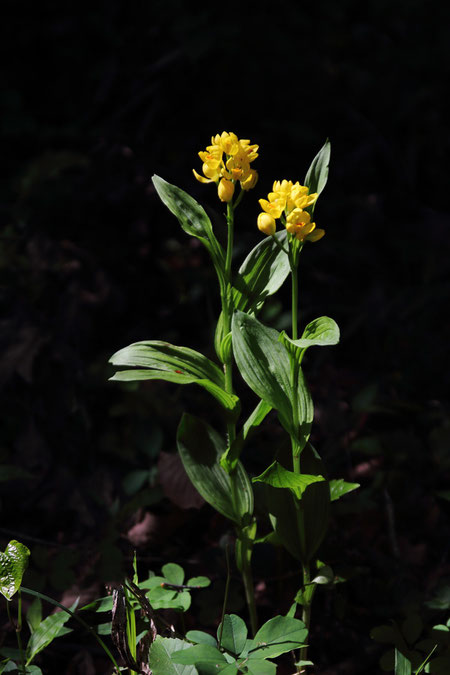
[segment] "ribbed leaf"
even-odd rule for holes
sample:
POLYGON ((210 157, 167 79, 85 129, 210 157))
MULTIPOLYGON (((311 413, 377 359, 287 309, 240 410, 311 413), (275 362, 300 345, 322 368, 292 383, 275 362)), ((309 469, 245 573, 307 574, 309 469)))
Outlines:
POLYGON ((256 313, 262 306, 266 298, 276 292, 284 282, 290 271, 288 255, 279 247, 286 246, 287 231, 283 230, 275 234, 278 244, 270 236, 263 240, 252 250, 242 264, 234 281, 233 297, 234 301, 234 308, 249 313, 256 313))
POLYGON ((340 333, 339 328, 334 320, 326 316, 322 316, 314 320, 307 325, 304 330, 301 338, 297 340, 291 340, 284 331, 280 334, 280 340, 292 354, 295 354, 297 359, 301 362, 304 354, 309 347, 314 346, 329 346, 337 344, 340 338, 340 333))
POLYGON ((202 206, 189 195, 179 188, 167 182, 159 176, 154 175, 152 181, 159 196, 163 202, 168 208, 178 219, 183 230, 190 235, 195 237, 202 241, 210 253, 218 273, 223 278, 225 259, 224 253, 213 232, 211 222, 202 206))
POLYGON ((9 601, 20 587, 23 575, 27 567, 30 554, 29 550, 25 545, 15 540, 11 540, 8 544, 4 552, 0 552, 0 593, 9 601))
POLYGON ((255 318, 241 312, 235 312, 232 323, 233 347, 236 362, 243 378, 251 389, 268 404, 277 410, 282 424, 290 434, 296 436, 302 448, 309 437, 313 415, 313 407, 312 400, 301 369, 298 374, 297 399, 297 417, 299 421, 299 428, 293 428, 293 391, 291 381, 291 367, 289 355, 283 344, 279 340, 279 334, 276 330, 266 327, 255 318))
POLYGON ((264 655, 264 658, 274 658, 289 651, 297 649, 304 645, 308 632, 303 622, 297 619, 284 616, 276 616, 265 623, 257 632, 253 641, 258 645, 256 651, 251 649, 250 654, 254 655, 257 653, 264 655))
POLYGON ((253 478, 253 482, 262 482, 277 488, 289 488, 297 498, 300 499, 308 486, 315 482, 325 481, 324 477, 320 475, 300 474, 287 470, 275 460, 263 473, 258 476, 253 478))
POLYGON ((330 491, 330 497, 331 501, 335 501, 339 499, 346 494, 360 487, 360 484, 356 483, 350 483, 343 480, 345 479, 334 479, 329 481, 330 491))
POLYGON ((309 193, 316 193, 320 194, 323 190, 327 182, 329 169, 330 155, 331 146, 328 138, 324 145, 313 160, 305 178, 305 184, 309 189, 309 193))
POLYGON ((247 638, 247 628, 244 621, 238 616, 234 614, 225 614, 223 622, 223 628, 221 623, 217 630, 217 640, 222 632, 221 641, 221 647, 233 655, 238 656, 244 648, 247 638))
POLYGON ((173 662, 171 657, 175 652, 180 653, 180 650, 187 650, 192 646, 188 643, 176 638, 164 638, 157 636, 150 649, 149 656, 149 665, 153 675, 198 675, 198 672, 194 665, 179 665, 173 662))
POLYGON ((110 362, 115 366, 125 367, 132 366, 133 370, 119 371, 109 379, 116 381, 132 381, 158 379, 180 384, 189 384, 194 383, 204 388, 215 397, 224 408, 232 412, 238 407, 239 399, 235 396, 226 392, 224 375, 220 368, 206 357, 192 349, 181 347, 165 342, 154 340, 134 343, 118 351, 111 357, 110 362))
POLYGON ((172 654, 172 660, 174 663, 187 664, 210 665, 217 669, 215 672, 220 672, 228 663, 223 654, 215 647, 209 644, 197 644, 172 654))
POLYGON ((231 496, 232 492, 231 479, 229 475, 220 464, 220 459, 226 448, 225 440, 213 429, 201 420, 185 413, 182 418, 178 430, 177 439, 178 449, 185 469, 191 481, 203 498, 218 511, 228 518, 240 524, 246 515, 253 514, 253 493, 250 481, 241 463, 237 463, 234 479, 238 484, 237 494, 238 504, 234 508, 231 496))
MULTIPOLYGON (((45 618, 40 624, 38 628, 34 631, 29 640, 26 651, 27 665, 33 660, 35 656, 53 641, 54 639, 63 635, 70 631, 64 628, 65 623, 72 617, 66 612, 60 611, 45 618)), ((78 599, 70 609, 74 611, 78 603, 78 599)))

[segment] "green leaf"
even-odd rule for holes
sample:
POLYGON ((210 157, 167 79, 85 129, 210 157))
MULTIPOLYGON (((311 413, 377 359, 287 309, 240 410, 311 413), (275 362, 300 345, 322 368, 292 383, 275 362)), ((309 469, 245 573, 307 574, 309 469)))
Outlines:
POLYGON ((198 576, 196 577, 190 578, 187 583, 187 585, 191 587, 202 588, 207 587, 211 584, 211 580, 209 578, 202 576, 198 576))
POLYGON ((256 650, 252 650, 249 654, 253 655, 257 653, 264 655, 264 658, 274 658, 289 651, 297 649, 304 645, 308 632, 303 622, 297 619, 283 616, 276 616, 265 623, 257 632, 254 639, 258 646, 256 650))
POLYGON ((195 350, 170 344, 166 342, 154 340, 134 343, 116 352, 109 361, 112 365, 122 367, 133 366, 134 370, 119 371, 109 380, 120 381, 132 381, 158 379, 180 384, 189 384, 194 383, 204 388, 216 398, 223 407, 230 411, 236 410, 239 400, 236 396, 229 394, 225 391, 225 379, 224 374, 217 365, 195 350))
POLYGON ((339 499, 346 494, 360 487, 360 484, 356 483, 350 483, 343 480, 345 479, 334 479, 329 481, 330 491, 330 500, 335 501, 339 499))
POLYGON ((213 232, 211 222, 202 206, 188 194, 179 188, 167 182, 160 177, 155 175, 152 179, 153 183, 158 194, 162 201, 177 218, 181 226, 186 233, 199 239, 208 250, 211 256, 221 284, 224 282, 225 255, 213 232))
POLYGON ((193 646, 189 645, 189 647, 172 654, 172 660, 174 663, 187 665, 200 664, 210 665, 217 669, 217 672, 220 672, 220 667, 228 665, 228 663, 223 655, 218 648, 208 644, 198 644, 193 646))
POLYGON ((175 563, 166 563, 162 568, 162 572, 166 580, 170 583, 174 585, 182 585, 184 581, 185 574, 183 568, 179 565, 175 563))
POLYGON ((177 442, 178 448, 185 470, 194 486, 205 500, 226 517, 240 524, 246 516, 253 513, 253 493, 250 481, 241 463, 237 463, 234 478, 238 486, 236 491, 238 502, 234 507, 231 496, 232 492, 231 479, 229 475, 220 464, 220 458, 226 450, 225 440, 213 429, 201 420, 185 413, 182 418, 178 427, 177 442))
POLYGON ((287 470, 275 460, 261 475, 253 478, 253 482, 260 482, 268 484, 276 488, 287 488, 291 490, 299 500, 308 486, 314 483, 325 480, 323 476, 319 475, 300 474, 287 470))
MULTIPOLYGON (((224 615, 221 645, 225 650, 234 655, 237 656, 241 653, 244 648, 247 638, 247 628, 244 621, 238 616, 234 614, 224 615)), ((220 624, 217 631, 217 637, 218 641, 221 633, 221 628, 222 624, 220 624)))
POLYGON ((297 340, 291 340, 284 331, 280 334, 280 341, 295 355, 300 363, 307 349, 312 346, 330 346, 338 344, 340 337, 339 327, 334 320, 326 316, 322 316, 314 320, 307 325, 304 330, 301 338, 297 340))
POLYGON ((26 613, 26 618, 31 634, 37 629, 40 624, 42 620, 42 603, 40 598, 35 598, 29 607, 26 613))
MULTIPOLYGON (((304 542, 300 538, 297 525, 297 510, 294 502, 295 498, 290 491, 277 489, 266 484, 264 488, 266 508, 270 515, 271 522, 277 536, 284 546, 295 558, 304 562, 310 561, 320 545, 327 531, 329 516, 330 495, 328 482, 324 480, 310 484, 301 497, 304 526, 304 542)), ((301 456, 301 470, 310 475, 325 475, 325 468, 323 462, 309 442, 304 449, 301 456)), ((287 463, 283 457, 283 465, 287 463)))
POLYGON ((270 661, 259 658, 254 658, 252 654, 246 662, 247 672, 253 675, 276 675, 277 668, 276 664, 270 661))
MULTIPOLYGON (((51 643, 54 639, 63 635, 70 631, 64 627, 71 616, 66 612, 61 611, 46 617, 40 624, 38 628, 34 631, 29 640, 26 651, 27 665, 33 660, 35 656, 51 643)), ((70 608, 73 612, 78 603, 78 599, 70 608)))
POLYGON ((328 138, 324 145, 312 161, 305 178, 305 184, 309 189, 309 193, 318 193, 318 196, 322 192, 327 182, 329 170, 330 154, 331 146, 328 138))
POLYGON ((203 631, 191 630, 186 633, 186 638, 192 642, 196 644, 207 644, 217 648, 217 642, 215 638, 211 635, 203 631))
POLYGON ((395 652, 395 675, 411 675, 412 671, 411 663, 396 647, 395 652))
POLYGON ((198 675, 197 669, 192 665, 180 665, 172 660, 172 656, 175 652, 180 653, 180 650, 187 650, 192 646, 188 643, 176 638, 164 638, 157 636, 150 649, 149 656, 149 665, 152 671, 153 675, 198 675))
POLYGON ((287 233, 285 229, 275 234, 276 242, 272 237, 268 237, 261 241, 249 254, 241 266, 234 281, 233 297, 235 309, 255 314, 263 305, 267 297, 275 293, 284 282, 290 271, 288 255, 279 247, 286 246, 287 233))
POLYGON ((24 573, 28 564, 30 553, 29 549, 21 543, 15 540, 11 540, 8 544, 4 552, 0 552, 0 592, 9 602, 20 587, 24 573))
POLYGON ((299 421, 299 428, 294 428, 292 423, 293 415, 293 393, 291 381, 291 369, 290 360, 287 350, 279 341, 279 334, 276 330, 266 327, 255 318, 241 312, 234 312, 232 326, 234 355, 242 377, 252 390, 269 405, 277 410, 282 424, 289 434, 296 437, 302 449, 309 437, 313 416, 313 407, 312 400, 301 369, 299 368, 297 390, 297 417, 299 421))

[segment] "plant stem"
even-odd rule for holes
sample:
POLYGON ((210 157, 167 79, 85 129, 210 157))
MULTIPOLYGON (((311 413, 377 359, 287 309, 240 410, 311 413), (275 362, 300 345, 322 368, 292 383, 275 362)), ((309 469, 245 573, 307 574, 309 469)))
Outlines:
MULTIPOLYGON (((311 607, 315 588, 314 584, 310 592, 309 590, 310 580, 310 566, 308 561, 302 565, 303 571, 303 587, 306 592, 304 593, 305 597, 305 603, 302 610, 302 619, 308 632, 308 643, 309 641, 309 634, 311 614, 311 607), (308 593, 311 592, 311 596, 309 597, 308 593)), ((307 655, 308 647, 306 646, 300 649, 300 660, 307 660, 307 655)))
POLYGON ((10 609, 10 601, 6 601, 7 612, 10 623, 14 627, 17 639, 18 647, 20 654, 20 672, 24 675, 26 675, 25 656, 22 643, 21 636, 22 619, 21 614, 21 594, 19 589, 18 596, 18 614, 17 623, 15 623, 11 614, 10 609))
POLYGON ((249 612, 250 622, 252 634, 254 638, 258 628, 258 623, 254 593, 254 588, 252 571, 251 566, 251 554, 252 544, 245 543, 246 547, 242 558, 242 577, 244 585, 246 599, 249 612))
POLYGON ((230 579, 231 578, 230 567, 229 555, 228 544, 226 544, 225 549, 227 570, 227 574, 225 588, 221 619, 220 630, 218 637, 218 648, 220 649, 222 638, 224 623, 224 618, 226 610, 228 599, 230 579))

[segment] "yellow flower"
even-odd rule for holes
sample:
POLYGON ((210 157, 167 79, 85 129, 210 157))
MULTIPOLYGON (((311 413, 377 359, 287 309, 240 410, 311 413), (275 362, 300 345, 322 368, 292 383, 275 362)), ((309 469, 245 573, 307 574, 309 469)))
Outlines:
MULTIPOLYGON (((268 199, 260 199, 259 202, 264 212, 273 219, 281 218, 284 211, 285 223, 287 231, 301 241, 317 241, 325 234, 324 230, 316 228, 315 223, 311 223, 311 216, 305 209, 315 203, 318 197, 317 193, 309 194, 309 189, 298 182, 294 183, 284 179, 283 181, 274 181, 272 191, 268 195, 268 199)), ((260 220, 266 228, 264 219, 261 217, 265 214, 261 214, 258 218, 258 227, 261 231, 266 232, 260 225, 260 220)), ((274 226, 270 226, 275 230, 274 226)))
POLYGON ((319 229, 314 234, 312 234, 316 227, 315 223, 311 221, 311 217, 309 213, 298 208, 296 208, 287 216, 286 223, 286 228, 289 233, 294 235, 298 240, 303 241, 307 239, 314 241, 318 240, 324 235, 324 231, 319 229))
POLYGON ((234 193, 235 187, 234 183, 226 178, 222 178, 218 185, 218 195, 220 200, 224 202, 229 202, 232 198, 234 193))
POLYGON ((260 231, 267 235, 271 235, 275 234, 276 228, 276 223, 274 217, 268 213, 263 212, 258 215, 257 224, 260 231))
POLYGON ((218 186, 219 196, 222 201, 230 201, 233 195, 235 183, 239 181, 242 189, 246 191, 254 187, 258 178, 258 173, 249 166, 257 157, 258 146, 250 143, 248 139, 238 139, 235 133, 224 132, 211 138, 211 145, 204 150, 198 153, 203 163, 202 168, 203 176, 193 170, 194 175, 199 182, 206 183, 215 182, 218 186), (233 186, 233 191, 228 184, 230 181, 233 186), (222 180, 226 181, 220 188, 222 180))

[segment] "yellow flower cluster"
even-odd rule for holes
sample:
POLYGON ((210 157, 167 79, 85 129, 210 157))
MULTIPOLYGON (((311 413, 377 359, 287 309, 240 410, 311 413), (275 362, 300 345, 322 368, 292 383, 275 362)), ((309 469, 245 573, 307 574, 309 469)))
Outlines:
POLYGON ((311 222, 311 216, 305 209, 315 203, 318 197, 317 193, 310 194, 307 187, 291 181, 274 181, 273 191, 268 194, 268 199, 259 199, 263 212, 259 214, 257 223, 260 230, 267 235, 273 235, 276 230, 276 219, 281 218, 284 212, 283 221, 288 232, 294 235, 300 241, 316 241, 325 235, 324 229, 316 228, 315 222, 311 222))
POLYGON ((204 176, 199 175, 194 169, 193 172, 197 180, 203 183, 216 183, 218 187, 218 195, 221 201, 228 202, 233 198, 236 182, 239 181, 242 189, 247 191, 255 186, 258 179, 257 171, 249 166, 257 157, 258 145, 251 145, 249 140, 239 138, 233 133, 224 132, 211 138, 211 145, 207 147, 205 151, 199 151, 199 156, 203 163, 202 169, 204 176))

